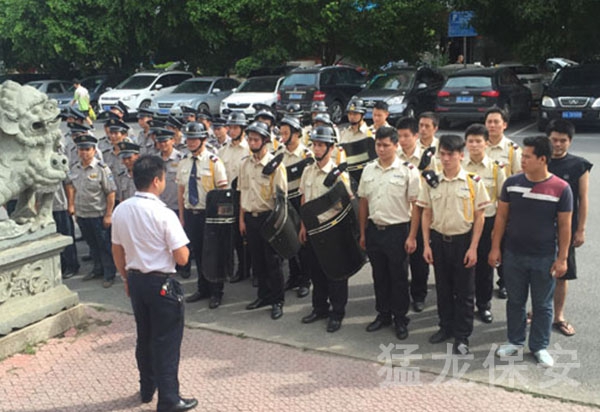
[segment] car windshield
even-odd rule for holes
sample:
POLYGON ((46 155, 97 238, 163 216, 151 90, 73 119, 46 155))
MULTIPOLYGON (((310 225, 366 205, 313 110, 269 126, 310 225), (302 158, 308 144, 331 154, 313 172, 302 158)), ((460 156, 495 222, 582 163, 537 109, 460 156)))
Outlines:
POLYGON ((282 86, 302 86, 317 85, 317 73, 293 73, 284 79, 282 86))
POLYGON ((600 86, 600 70, 563 70, 559 71, 553 83, 553 86, 558 87, 600 86))
POLYGON ((380 74, 373 78, 367 88, 370 90, 409 90, 413 85, 415 77, 415 71, 404 71, 399 73, 388 73, 380 74))
POLYGON ((278 78, 249 78, 243 84, 237 88, 237 93, 243 93, 262 92, 266 93, 270 92, 274 92, 277 84, 278 78))
POLYGON ((43 87, 43 83, 41 82, 30 82, 26 84, 29 86, 34 87, 34 88, 39 90, 43 87))
POLYGON ((446 83, 445 88, 491 88, 492 84, 491 77, 481 76, 460 76, 458 77, 454 77, 448 78, 446 83))
POLYGON ((97 87, 101 85, 103 81, 103 78, 99 77, 95 77, 97 78, 92 78, 86 79, 82 81, 82 85, 91 92, 91 91, 95 91, 97 87))
POLYGON ((195 94, 207 94, 213 81, 185 81, 179 85, 174 89, 172 93, 195 94))
POLYGON ((156 78, 156 76, 146 75, 139 75, 137 76, 133 76, 127 79, 116 87, 115 89, 130 89, 134 90, 143 89, 149 87, 156 78))
POLYGON ((536 67, 532 66, 515 66, 511 68, 516 75, 521 75, 536 74, 538 73, 538 69, 536 67))

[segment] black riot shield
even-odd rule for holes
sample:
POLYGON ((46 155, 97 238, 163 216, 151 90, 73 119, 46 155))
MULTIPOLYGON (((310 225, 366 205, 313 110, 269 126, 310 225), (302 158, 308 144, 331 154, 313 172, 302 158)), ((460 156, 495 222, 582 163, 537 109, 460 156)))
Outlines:
POLYGON ((306 167, 311 164, 315 161, 313 157, 307 157, 294 164, 290 165, 286 167, 286 172, 288 184, 288 199, 292 200, 293 199, 302 197, 298 189, 299 183, 303 172, 306 167))
POLYGON ((281 257, 288 259, 296 255, 301 247, 298 238, 299 223, 300 219, 295 209, 289 205, 286 199, 286 195, 278 186, 276 188, 275 208, 265 221, 261 229, 261 235, 275 250, 281 257))
POLYGON ((207 193, 206 204, 206 222, 204 230, 204 238, 202 256, 202 265, 203 273, 206 279, 211 282, 223 282, 232 276, 233 272, 233 247, 234 225, 236 221, 234 211, 234 194, 232 189, 215 189, 207 193))
POLYGON ((348 172, 352 172, 356 170, 362 170, 368 162, 377 158, 375 147, 375 140, 371 137, 366 137, 366 138, 350 143, 342 143, 341 145, 346 153, 348 168, 347 167, 348 172))
POLYGON ((350 197, 343 182, 338 181, 327 193, 320 197, 305 203, 301 208, 301 216, 307 231, 308 239, 325 274, 332 280, 340 280, 348 278, 358 272, 365 263, 365 253, 359 246, 359 230, 357 217, 350 197))

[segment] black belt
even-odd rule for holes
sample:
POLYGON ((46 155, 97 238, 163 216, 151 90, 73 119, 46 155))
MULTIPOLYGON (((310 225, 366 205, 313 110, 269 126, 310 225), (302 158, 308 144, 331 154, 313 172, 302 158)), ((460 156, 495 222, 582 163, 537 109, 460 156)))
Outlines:
POLYGON ((377 230, 382 231, 394 229, 396 228, 400 228, 404 226, 408 226, 410 222, 401 223, 397 224, 383 225, 379 225, 375 224, 372 220, 369 220, 369 224, 376 228, 377 230))
POLYGON ((457 242, 458 241, 462 241, 466 239, 469 239, 471 235, 470 231, 466 233, 457 235, 444 235, 434 230, 431 231, 432 235, 432 236, 436 237, 444 242, 449 243, 457 242))
POLYGON ((187 211, 195 215, 205 213, 205 209, 184 209, 187 211))
POLYGON ((146 275, 152 276, 156 276, 166 278, 170 277, 175 275, 175 273, 167 273, 155 271, 153 271, 145 273, 135 269, 131 269, 127 272, 130 274, 141 275, 148 276, 146 275))
POLYGON ((247 217, 251 217, 256 218, 266 216, 270 214, 271 212, 272 211, 267 211, 265 212, 245 212, 247 217))

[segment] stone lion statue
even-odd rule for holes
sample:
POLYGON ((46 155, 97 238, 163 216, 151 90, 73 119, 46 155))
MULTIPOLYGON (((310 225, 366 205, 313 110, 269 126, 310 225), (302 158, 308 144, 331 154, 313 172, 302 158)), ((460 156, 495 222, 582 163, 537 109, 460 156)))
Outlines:
POLYGON ((61 143, 59 111, 56 101, 30 86, 23 86, 11 81, 6 81, 0 87, 0 205, 4 205, 11 199, 17 199, 16 207, 10 218, 0 221, 0 240, 14 238, 29 232, 34 232, 53 224, 52 211, 53 195, 60 183, 65 179, 68 169, 67 158, 56 151, 61 143))

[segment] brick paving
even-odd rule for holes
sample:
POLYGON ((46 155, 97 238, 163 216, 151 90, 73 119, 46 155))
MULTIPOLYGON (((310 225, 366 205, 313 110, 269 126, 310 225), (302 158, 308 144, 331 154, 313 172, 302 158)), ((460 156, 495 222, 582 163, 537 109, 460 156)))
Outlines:
MULTIPOLYGON (((486 385, 454 381, 433 385, 434 375, 421 373, 420 384, 415 386, 383 385, 382 366, 370 362, 298 349, 292 347, 198 329, 185 329, 179 377, 182 395, 196 397, 201 405, 195 410, 218 411, 372 411, 414 410, 419 411, 461 410, 512 411, 599 411, 596 408, 533 396, 486 385)), ((134 355, 135 327, 132 315, 115 312, 97 311, 88 307, 89 325, 81 330, 70 329, 63 337, 52 339, 35 348, 35 354, 18 354, 0 362, 0 411, 63 412, 102 411, 153 411, 156 406, 156 395, 152 403, 141 406, 137 392, 138 386, 134 355)))

